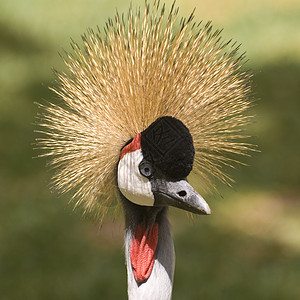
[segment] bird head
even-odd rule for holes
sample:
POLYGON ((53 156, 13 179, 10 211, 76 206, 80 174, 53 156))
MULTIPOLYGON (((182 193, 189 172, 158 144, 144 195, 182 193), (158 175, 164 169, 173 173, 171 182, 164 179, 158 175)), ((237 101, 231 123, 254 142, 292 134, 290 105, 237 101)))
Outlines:
POLYGON ((40 105, 39 122, 41 135, 37 139, 37 145, 43 152, 38 156, 51 158, 50 164, 58 169, 53 178, 53 185, 62 193, 72 191, 76 206, 82 206, 84 212, 92 212, 101 222, 109 207, 119 208, 118 191, 133 204, 148 207, 173 205, 195 213, 209 213, 209 207, 187 182, 187 177, 193 168, 206 191, 215 191, 214 179, 230 185, 231 180, 223 166, 233 166, 239 161, 235 156, 246 155, 256 148, 245 141, 244 127, 252 120, 248 111, 252 101, 250 80, 251 76, 242 70, 244 55, 239 55, 235 43, 221 41, 220 30, 214 30, 210 22, 203 24, 195 22, 193 13, 186 19, 179 19, 178 10, 173 4, 169 12, 158 3, 151 5, 146 2, 144 13, 130 8, 127 18, 118 14, 107 23, 103 31, 90 29, 83 37, 83 47, 72 41, 72 53, 66 53, 65 61, 67 72, 55 72, 58 85, 52 89, 62 102, 40 105), (116 188, 116 166, 118 190, 116 188))
POLYGON ((126 199, 137 205, 155 207, 174 206, 198 214, 210 214, 210 208, 206 202, 193 188, 187 181, 187 177, 192 170, 195 152, 192 137, 187 127, 179 120, 169 116, 159 118, 149 126, 146 130, 137 134, 122 148, 117 170, 117 181, 119 190, 126 199))

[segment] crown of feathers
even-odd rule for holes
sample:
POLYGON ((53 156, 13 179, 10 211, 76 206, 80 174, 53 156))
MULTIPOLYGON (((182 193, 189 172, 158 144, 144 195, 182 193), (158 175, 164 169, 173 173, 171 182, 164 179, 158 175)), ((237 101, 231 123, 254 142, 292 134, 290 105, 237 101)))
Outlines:
POLYGON ((241 70, 244 55, 238 56, 238 47, 232 42, 222 42, 219 30, 213 31, 210 23, 203 25, 195 22, 193 13, 186 19, 178 20, 178 11, 173 4, 169 12, 158 3, 151 6, 146 3, 144 12, 129 10, 127 16, 117 14, 113 20, 109 19, 103 32, 90 30, 82 37, 84 46, 82 50, 76 43, 72 42, 73 52, 67 55, 64 60, 68 70, 67 74, 55 71, 58 84, 53 90, 62 101, 58 104, 41 105, 41 109, 39 125, 43 127, 40 131, 43 135, 37 142, 39 148, 45 150, 40 156, 49 156, 57 171, 53 178, 54 184, 60 192, 74 191, 73 198, 87 210, 103 216, 118 196, 115 181, 115 172, 122 147, 137 134, 143 131, 156 120, 163 116, 175 117, 184 123, 191 133, 194 142, 195 156, 193 171, 201 177, 201 182, 212 188, 211 175, 226 183, 230 183, 230 177, 222 172, 222 165, 233 165, 236 161, 227 154, 247 154, 252 146, 243 142, 244 135, 240 130, 249 123, 250 117, 246 112, 251 104, 251 90, 249 82, 251 75, 241 70))

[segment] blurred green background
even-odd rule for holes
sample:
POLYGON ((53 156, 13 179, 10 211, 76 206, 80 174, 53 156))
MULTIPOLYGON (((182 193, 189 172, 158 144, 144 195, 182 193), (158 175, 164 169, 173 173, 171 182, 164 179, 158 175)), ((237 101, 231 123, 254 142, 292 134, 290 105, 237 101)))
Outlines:
MULTIPOLYGON (((250 131, 261 152, 246 160, 250 167, 240 167, 231 172, 237 182, 232 190, 223 186, 220 190, 221 196, 209 196, 208 200, 213 211, 211 216, 189 220, 184 213, 174 209, 170 213, 177 258, 173 299, 300 299, 300 193, 300 138, 299 134, 300 124, 300 2, 296 0, 254 0, 203 1, 177 0, 181 15, 186 16, 196 7, 197 20, 212 20, 215 28, 224 28, 223 39, 232 38, 242 44, 241 52, 247 51, 248 67, 254 71, 253 88, 257 102, 253 110, 257 117, 250 131)), ((70 37, 80 43, 80 36, 89 27, 103 26, 108 17, 113 16, 116 8, 121 12, 126 12, 130 1, 28 0, 1 0, 0 5, 0 179, 0 299, 126 299, 126 274, 123 251, 123 220, 106 219, 101 228, 97 222, 84 218, 68 204, 70 195, 62 196, 50 192, 48 185, 52 172, 45 167, 45 160, 33 159, 38 153, 32 149, 35 136, 33 131, 37 107, 34 103, 53 99, 48 87, 55 84, 51 68, 64 69, 59 53, 63 49, 70 50, 70 37)), ((132 1, 134 6, 145 1, 132 1)))

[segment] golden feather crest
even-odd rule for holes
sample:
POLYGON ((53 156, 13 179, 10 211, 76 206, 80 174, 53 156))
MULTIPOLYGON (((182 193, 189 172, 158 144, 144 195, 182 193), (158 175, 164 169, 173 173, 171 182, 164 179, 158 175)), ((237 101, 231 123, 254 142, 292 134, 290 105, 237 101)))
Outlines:
POLYGON ((232 165, 233 161, 226 154, 246 154, 252 146, 240 141, 244 137, 240 131, 250 121, 246 113, 251 103, 250 94, 249 75, 241 70, 243 56, 237 56, 237 47, 230 42, 222 43, 219 30, 213 31, 210 22, 203 26, 193 21, 193 14, 187 19, 178 20, 178 10, 173 5, 168 13, 159 3, 151 7, 146 3, 144 12, 129 10, 127 17, 116 14, 115 19, 109 20, 102 35, 100 29, 96 33, 91 29, 83 38, 83 50, 76 43, 72 43, 73 53, 66 56, 65 61, 69 74, 56 72, 58 87, 51 89, 62 99, 62 104, 43 106, 39 124, 42 128, 43 137, 38 139, 38 147, 46 151, 40 156, 51 156, 51 163, 58 169, 54 179, 55 186, 62 192, 75 191, 73 198, 87 210, 103 216, 116 198, 115 171, 119 158, 121 148, 127 141, 146 128, 159 117, 168 115, 178 118, 188 127, 193 137, 196 153, 193 171, 199 174, 203 182, 210 186, 209 173, 224 182, 228 182, 230 178, 220 170, 222 165, 232 165))

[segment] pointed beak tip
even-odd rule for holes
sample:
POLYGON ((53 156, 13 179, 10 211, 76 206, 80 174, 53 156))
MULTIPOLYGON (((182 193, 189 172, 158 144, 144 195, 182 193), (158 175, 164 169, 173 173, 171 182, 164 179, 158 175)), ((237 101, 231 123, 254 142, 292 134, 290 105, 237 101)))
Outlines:
POLYGON ((203 205, 200 210, 200 213, 204 215, 210 215, 211 214, 211 210, 209 206, 206 204, 203 208, 203 205))
POLYGON ((200 214, 205 215, 209 215, 211 214, 211 210, 207 202, 203 199, 201 195, 197 194, 196 200, 197 199, 194 203, 196 204, 195 206, 197 209, 199 213, 200 214))
POLYGON ((206 215, 211 215, 211 209, 208 207, 206 211, 205 210, 206 215))

